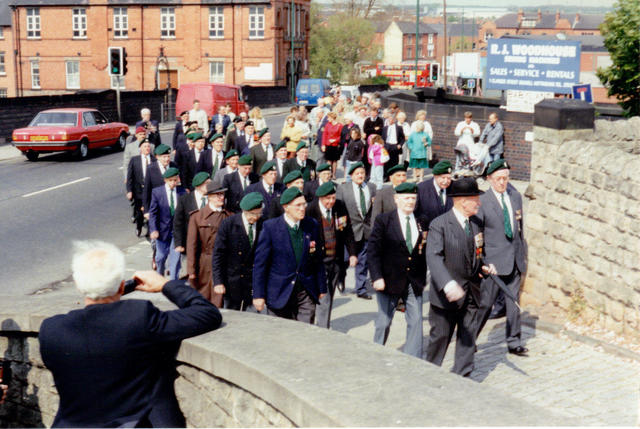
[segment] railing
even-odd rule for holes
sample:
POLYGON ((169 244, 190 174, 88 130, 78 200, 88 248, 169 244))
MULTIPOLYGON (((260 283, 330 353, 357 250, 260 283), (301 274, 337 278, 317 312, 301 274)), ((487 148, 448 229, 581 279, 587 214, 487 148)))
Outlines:
POLYGON ((176 106, 175 102, 166 103, 166 102, 161 104, 161 123, 168 122, 172 122, 176 120, 176 106))

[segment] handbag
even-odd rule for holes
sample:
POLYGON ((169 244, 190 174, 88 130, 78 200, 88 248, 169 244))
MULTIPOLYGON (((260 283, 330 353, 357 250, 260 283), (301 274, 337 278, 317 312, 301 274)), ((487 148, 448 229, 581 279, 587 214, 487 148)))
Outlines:
POLYGON ((381 151, 380 158, 380 162, 383 164, 389 161, 390 159, 390 157, 388 151, 384 148, 382 148, 381 151))

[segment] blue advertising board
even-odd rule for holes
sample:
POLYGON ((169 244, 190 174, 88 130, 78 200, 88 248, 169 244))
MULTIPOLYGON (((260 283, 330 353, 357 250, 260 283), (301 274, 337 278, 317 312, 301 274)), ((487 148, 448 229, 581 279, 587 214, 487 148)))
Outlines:
POLYGON ((487 59, 485 84, 487 89, 533 91, 541 91, 567 94, 571 94, 573 85, 578 84, 580 72, 580 58, 581 46, 579 41, 527 39, 502 38, 489 40, 487 51, 487 59))

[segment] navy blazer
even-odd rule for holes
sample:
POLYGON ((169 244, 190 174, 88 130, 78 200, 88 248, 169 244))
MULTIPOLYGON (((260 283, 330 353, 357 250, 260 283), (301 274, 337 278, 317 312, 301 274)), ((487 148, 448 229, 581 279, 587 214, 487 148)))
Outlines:
POLYGON ((267 192, 262 184, 262 179, 251 185, 245 189, 245 195, 251 192, 259 192, 263 197, 264 202, 262 215, 266 218, 268 214, 269 208, 271 205, 271 201, 275 198, 279 200, 282 194, 286 188, 283 184, 278 182, 274 183, 272 196, 269 196, 267 192))
MULTIPOLYGON (((249 155, 250 153, 250 148, 249 146, 250 142, 247 142, 247 136, 248 135, 244 134, 235 138, 235 148, 239 154, 240 156, 245 155, 249 155)), ((254 134, 250 137, 253 139, 255 134, 254 134)))
MULTIPOLYGON (((143 175, 142 159, 141 155, 136 155, 130 159, 128 166, 126 188, 127 192, 131 192, 136 199, 143 200, 144 198, 144 186, 145 178, 143 175)), ((150 155, 150 160, 152 164, 155 160, 154 155, 150 155)))
MULTIPOLYGON (((166 190, 164 186, 153 188, 151 202, 149 208, 149 232, 158 231, 159 233, 159 239, 163 241, 171 241, 173 234, 173 217, 170 212, 170 208, 166 193, 166 190)), ((182 187, 177 187, 176 190, 177 197, 174 203, 176 209, 180 198, 186 192, 182 187)))
POLYGON ((314 302, 318 303, 319 295, 327 293, 327 284, 325 268, 322 259, 322 252, 320 247, 321 233, 320 228, 314 219, 306 217, 300 222, 300 227, 303 233, 303 251, 299 265, 297 263, 286 222, 283 216, 265 221, 260 235, 255 253, 253 276, 253 299, 264 298, 269 307, 275 309, 281 309, 287 304, 297 281, 306 290, 314 302), (311 242, 317 246, 311 254, 311 242))
POLYGON ((434 185, 434 179, 432 178, 422 182, 418 185, 418 197, 414 214, 420 223, 423 230, 428 231, 431 221, 437 217, 449 211, 453 206, 453 201, 451 197, 446 196, 445 206, 443 207, 440 199, 434 185))
MULTIPOLYGON (((211 119, 209 128, 213 134, 214 132, 215 134, 215 125, 220 122, 219 114, 215 114, 211 119)), ((222 132, 223 135, 226 135, 227 131, 227 129, 231 121, 229 116, 225 114, 222 118, 223 131, 222 132)))
POLYGON ((44 364, 52 373, 61 401, 52 427, 115 427, 125 425, 132 428, 139 422, 141 427, 184 427, 185 421, 176 400, 173 384, 177 376, 175 356, 182 340, 216 329, 221 325, 222 317, 218 309, 182 280, 165 283, 162 293, 180 309, 161 311, 148 300, 128 299, 106 304, 97 304, 46 319, 42 322, 39 335, 40 351, 44 364))
MULTIPOLYGON (((203 171, 211 175, 212 181, 215 174, 213 171, 212 149, 206 149, 201 155, 197 164, 196 173, 203 172, 203 171)), ((226 162, 224 158, 224 152, 222 152, 222 160, 219 167, 215 172, 226 167, 226 162)))
MULTIPOLYGON (((225 175, 221 186, 226 189, 225 195, 226 199, 225 208, 231 212, 236 213, 240 211, 239 203, 246 193, 242 186, 239 171, 236 170, 235 172, 225 175)), ((256 183, 257 179, 252 172, 248 175, 250 184, 256 183)))
POLYGON ((183 142, 184 143, 186 147, 186 136, 184 132, 183 123, 182 121, 178 121, 175 126, 172 138, 172 149, 177 150, 179 145, 180 146, 183 142))
MULTIPOLYGON (((148 211, 150 206, 151 200, 151 196, 152 190, 156 187, 160 186, 164 186, 165 182, 161 172, 157 161, 150 164, 147 170, 144 183, 143 196, 143 205, 146 213, 148 211)), ((174 162, 170 162, 169 167, 178 167, 174 162)))

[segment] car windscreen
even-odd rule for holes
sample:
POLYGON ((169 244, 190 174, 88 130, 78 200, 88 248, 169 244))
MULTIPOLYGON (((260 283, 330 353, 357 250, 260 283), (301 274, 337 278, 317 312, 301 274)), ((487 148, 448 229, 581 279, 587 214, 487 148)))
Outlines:
POLYGON ((306 94, 309 92, 309 88, 308 84, 300 84, 298 88, 298 92, 301 94, 306 94))
POLYGON ((316 94, 321 92, 321 88, 320 84, 311 84, 311 93, 316 94))
POLYGON ((69 112, 40 112, 31 122, 28 126, 76 126, 77 117, 77 113, 69 112))

